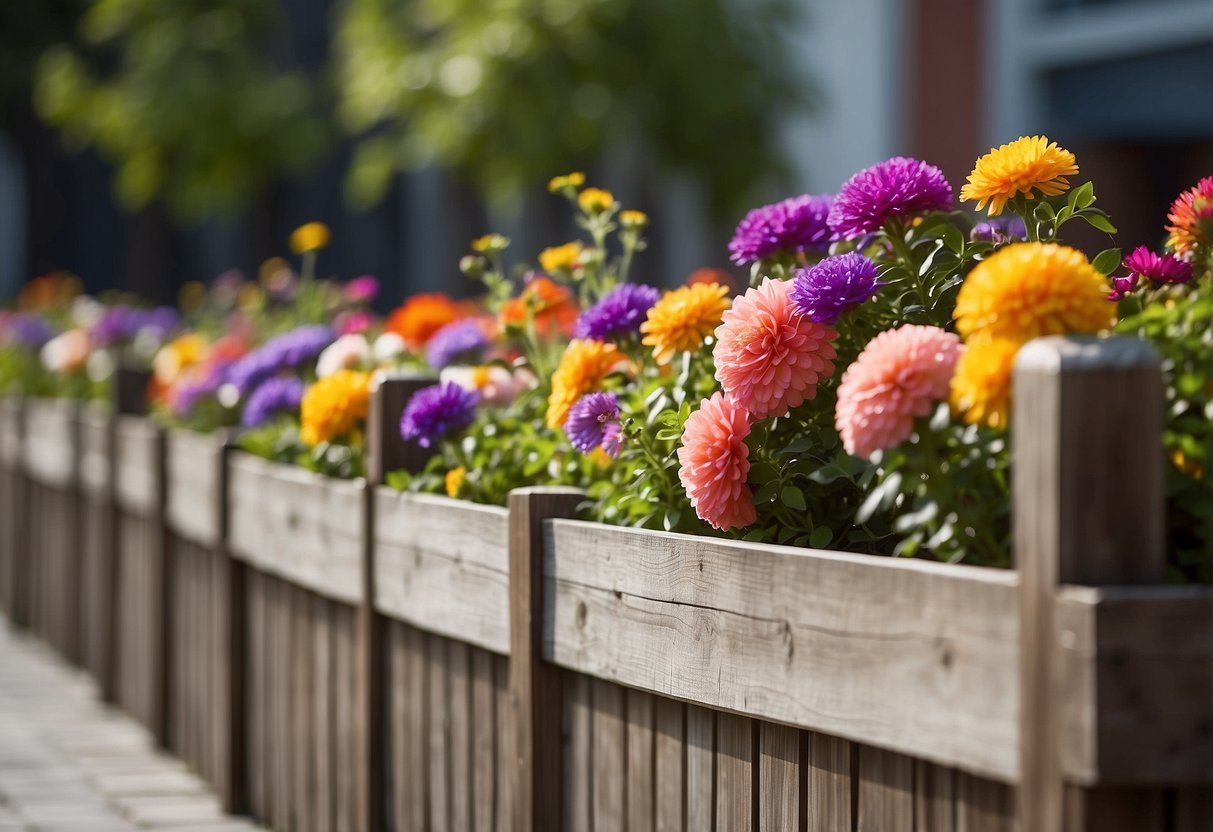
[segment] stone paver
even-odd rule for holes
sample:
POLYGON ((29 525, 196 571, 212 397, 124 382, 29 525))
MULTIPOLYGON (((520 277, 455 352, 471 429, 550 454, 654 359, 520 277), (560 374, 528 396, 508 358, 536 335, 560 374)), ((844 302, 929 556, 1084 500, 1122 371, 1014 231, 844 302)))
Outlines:
POLYGON ((207 830, 211 832, 254 832, 258 827, 244 818, 225 816, 208 786, 179 761, 155 747, 148 733, 129 717, 100 703, 94 684, 86 675, 67 666, 46 646, 12 630, 0 616, 0 832, 137 832, 141 830, 207 830))

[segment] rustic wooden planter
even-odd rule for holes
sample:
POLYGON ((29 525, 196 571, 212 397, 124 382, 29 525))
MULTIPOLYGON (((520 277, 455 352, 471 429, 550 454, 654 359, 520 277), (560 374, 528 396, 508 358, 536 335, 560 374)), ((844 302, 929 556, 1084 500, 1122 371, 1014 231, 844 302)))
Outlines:
POLYGON ((245 610, 244 713, 248 802, 252 815, 275 828, 313 828, 348 830, 366 828, 358 819, 367 771, 362 753, 369 729, 358 705, 365 698, 358 621, 363 595, 363 566, 365 486, 360 482, 331 481, 292 466, 276 465, 240 452, 230 455, 227 505, 230 553, 245 565, 245 610))
POLYGON ((0 400, 0 515, 0 608, 13 624, 24 626, 28 623, 28 614, 25 569, 26 491, 22 445, 24 401, 17 396, 2 396, 0 400))
POLYGON ((28 523, 25 546, 28 612, 30 628, 49 642, 67 659, 74 662, 80 660, 81 556, 81 527, 79 521, 79 402, 63 399, 31 399, 26 403, 23 451, 27 482, 27 509, 28 523))

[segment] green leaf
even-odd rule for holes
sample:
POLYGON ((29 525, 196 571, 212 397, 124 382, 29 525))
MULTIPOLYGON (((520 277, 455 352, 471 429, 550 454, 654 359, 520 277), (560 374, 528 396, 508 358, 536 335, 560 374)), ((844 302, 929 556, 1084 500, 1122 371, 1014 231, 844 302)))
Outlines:
POLYGON ((795 510, 802 511, 806 509, 806 504, 803 492, 799 487, 793 485, 789 485, 784 487, 781 493, 781 502, 786 506, 795 510))
POLYGON ((964 236, 960 230, 954 226, 950 225, 944 227, 942 237, 947 247, 957 254, 962 254, 965 242, 964 236))
POLYGON ((1117 233, 1117 229, 1103 212, 1090 211, 1077 214, 1090 225, 1095 228, 1109 234, 1113 234, 1117 233))
POLYGON ((1093 267, 1100 273, 1107 276, 1121 264, 1121 248, 1109 248, 1099 253, 1092 261, 1093 267))
POLYGON ((1095 197, 1093 193, 1093 183, 1090 180, 1072 191, 1067 199, 1067 205, 1076 211, 1080 211, 1087 208, 1095 202, 1095 197))
POLYGON ((833 538, 833 532, 828 526, 818 525, 813 530, 810 536, 809 543, 810 547, 817 549, 822 549, 829 545, 833 538))

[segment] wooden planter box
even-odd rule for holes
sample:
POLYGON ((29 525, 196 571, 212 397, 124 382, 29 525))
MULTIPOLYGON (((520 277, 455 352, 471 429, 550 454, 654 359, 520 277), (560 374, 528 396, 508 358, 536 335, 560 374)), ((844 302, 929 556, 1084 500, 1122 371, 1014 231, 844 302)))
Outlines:
POLYGON ((374 490, 375 612, 383 618, 383 652, 384 786, 391 799, 391 829, 511 829, 512 820, 511 785, 514 725, 509 699, 510 608, 508 529, 507 510, 427 495, 404 494, 382 487, 374 490))
POLYGON ((247 567, 245 578, 244 714, 248 803, 252 815, 275 828, 357 829, 366 770, 362 751, 370 727, 358 716, 365 692, 357 618, 363 595, 365 484, 329 480, 292 466, 276 465, 240 452, 229 456, 228 508, 230 553, 247 567))
POLYGON ((0 400, 0 608, 13 624, 24 626, 28 623, 27 596, 24 587, 28 584, 25 571, 26 494, 22 448, 23 418, 23 400, 15 396, 2 396, 0 400))
POLYGON ((81 528, 78 522, 79 430, 80 402, 64 399, 32 399, 26 402, 23 451, 25 468, 28 479, 27 528, 25 555, 30 628, 71 661, 80 661, 81 555, 81 528))

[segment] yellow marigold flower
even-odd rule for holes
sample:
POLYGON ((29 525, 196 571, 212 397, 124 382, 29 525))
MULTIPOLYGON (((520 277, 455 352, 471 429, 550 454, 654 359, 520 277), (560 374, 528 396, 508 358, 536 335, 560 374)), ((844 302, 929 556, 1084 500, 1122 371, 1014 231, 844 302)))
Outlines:
POLYGON ((968 424, 983 424, 996 428, 1005 428, 1008 424, 1011 395, 1011 383, 1014 360, 1021 343, 1005 338, 990 338, 966 346, 957 363, 951 382, 950 401, 953 411, 959 414, 968 424))
POLYGON ((552 193, 558 193, 566 189, 573 189, 581 187, 585 181, 585 174, 582 172, 573 172, 566 175, 553 177, 548 184, 548 190, 552 193))
POLYGON ((660 364, 668 364, 676 351, 688 351, 698 349, 721 322, 724 311, 729 308, 728 288, 718 283, 697 283, 669 291, 648 311, 647 318, 640 326, 644 345, 653 347, 655 360, 660 364))
POLYGON ((310 447, 345 436, 355 436, 361 433, 361 428, 366 419, 369 405, 371 374, 352 370, 341 370, 316 382, 304 393, 300 409, 301 426, 300 439, 310 447))
POLYGON ((588 214, 597 214, 607 211, 615 202, 613 194, 609 191, 597 188, 587 188, 578 195, 578 202, 582 210, 588 214))
POLYGON ((633 228, 637 229, 646 227, 649 222, 649 218, 644 212, 637 210, 625 210, 620 213, 619 218, 621 225, 625 228, 633 228))
POLYGON ((1007 338, 1021 344, 1035 337, 1071 333, 1095 333, 1114 324, 1115 303, 1108 299, 1109 287, 1107 279, 1094 268, 1080 251, 1056 244, 1031 242, 1007 246, 997 251, 975 267, 959 290, 954 313, 958 331, 967 342, 977 337, 1007 338))
POLYGON ((539 255, 540 266, 547 272, 552 273, 562 271, 571 271, 577 264, 583 252, 582 243, 574 241, 560 246, 545 248, 539 255))
POLYGON ((510 245, 510 239, 498 233, 492 233, 481 236, 471 242, 471 248, 478 253, 494 253, 502 251, 510 245))
POLYGON ((598 388, 605 377, 622 359, 622 355, 613 344, 591 340, 573 339, 567 347, 551 380, 551 388, 546 415, 546 424, 553 429, 561 428, 567 419, 570 408, 581 396, 598 388))
POLYGON ((445 476, 445 489, 448 496, 452 498, 457 497, 465 479, 467 471, 464 466, 459 466, 448 471, 445 476))
POLYGON ((301 254, 321 249, 327 247, 331 239, 331 233, 329 227, 321 222, 309 222, 299 227, 291 234, 289 243, 291 251, 296 254, 301 254))
POLYGON ((979 158, 960 194, 961 201, 978 200, 977 211, 982 210, 989 202, 989 217, 1001 214, 1007 200, 1022 192, 1029 200, 1035 197, 1034 190, 1050 196, 1065 192, 1070 186, 1066 177, 1078 173, 1078 167, 1073 153, 1060 147, 1043 136, 1022 137, 1000 147, 979 158))
POLYGON ((182 371, 200 361, 206 353, 208 342, 204 337, 196 333, 188 333, 175 339, 164 346, 157 352, 153 360, 153 374, 157 383, 167 385, 173 383, 182 371))

